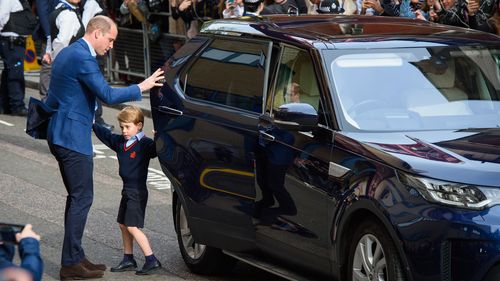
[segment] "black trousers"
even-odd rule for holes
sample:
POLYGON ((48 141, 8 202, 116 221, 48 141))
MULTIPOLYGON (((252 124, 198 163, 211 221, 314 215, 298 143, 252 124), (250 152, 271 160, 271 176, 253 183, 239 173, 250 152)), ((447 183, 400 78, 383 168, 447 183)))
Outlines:
POLYGON ((2 58, 4 65, 4 70, 2 71, 0 87, 0 111, 7 113, 15 113, 25 108, 24 98, 25 96, 24 61, 25 53, 25 45, 22 44, 24 40, 20 39, 13 41, 8 37, 0 36, 0 55, 2 58))
POLYGON ((51 143, 49 141, 49 147, 51 152, 57 159, 64 184, 68 194, 66 201, 64 220, 64 226, 65 228, 61 262, 63 266, 73 265, 81 262, 85 255, 81 242, 88 215, 93 199, 93 157, 82 154, 51 143))

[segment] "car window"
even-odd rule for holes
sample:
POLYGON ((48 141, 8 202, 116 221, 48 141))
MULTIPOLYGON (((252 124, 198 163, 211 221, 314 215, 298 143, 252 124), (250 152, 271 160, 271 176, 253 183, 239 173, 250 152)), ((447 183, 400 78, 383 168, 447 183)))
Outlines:
POLYGON ((330 66, 331 76, 335 86, 335 90, 346 125, 350 126, 357 130, 409 130, 430 130, 496 127, 500 126, 500 83, 497 59, 500 51, 496 48, 488 48, 487 47, 438 47, 358 51, 334 52, 325 50, 327 60, 331 61, 330 66))
POLYGON ((279 65, 274 94, 273 105, 273 110, 277 109, 283 104, 296 102, 307 103, 311 105, 318 111, 320 104, 320 95, 312 62, 310 55, 306 51, 290 47, 284 47, 279 65))
POLYGON ((268 42, 239 41, 222 39, 215 39, 200 55, 196 61, 188 71, 185 91, 188 96, 215 103, 255 112, 262 112, 262 101, 264 82, 266 59, 266 54, 268 50, 268 42))

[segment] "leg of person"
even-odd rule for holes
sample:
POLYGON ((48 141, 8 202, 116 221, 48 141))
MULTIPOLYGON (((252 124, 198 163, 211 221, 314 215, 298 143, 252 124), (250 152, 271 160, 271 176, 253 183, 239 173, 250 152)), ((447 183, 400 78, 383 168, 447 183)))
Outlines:
POLYGON ((120 223, 119 225, 122 236, 123 245, 124 249, 124 256, 122 260, 118 266, 111 268, 111 272, 119 272, 132 270, 135 271, 137 267, 137 264, 133 256, 133 236, 128 232, 127 228, 124 224, 120 223))
POLYGON ((149 274, 158 269, 161 268, 161 265, 157 258, 154 255, 149 242, 146 236, 139 228, 135 227, 127 227, 128 230, 140 247, 145 256, 146 261, 142 269, 136 272, 137 275, 145 275, 149 274))
POLYGON ((88 213, 93 199, 93 179, 92 175, 93 165, 92 157, 49 143, 50 150, 58 162, 65 187, 68 193, 66 203, 64 223, 65 229, 61 263, 60 276, 61 280, 99 278, 103 276, 103 270, 89 270, 84 264, 85 254, 81 244, 88 213))
POLYGON ((5 53, 9 47, 8 40, 4 37, 0 37, 0 55, 2 59, 4 67, 2 71, 0 85, 0 113, 3 114, 10 114, 8 95, 7 78, 8 68, 4 66, 8 65, 7 64, 5 56, 5 53))
POLYGON ((40 98, 44 101, 47 97, 50 82, 51 74, 51 65, 43 61, 42 60, 42 64, 40 72, 39 90, 40 98))
MULTIPOLYGON (((4 68, 1 75, 0 88, 0 114, 8 114, 10 113, 10 109, 8 108, 9 102, 8 98, 7 79, 7 73, 8 69, 4 68)), ((6 65, 5 60, 4 61, 4 65, 6 65)))
POLYGON ((139 228, 143 227, 148 196, 146 187, 145 185, 143 188, 147 192, 144 193, 132 191, 127 192, 128 196, 127 209, 124 217, 128 232, 131 234, 138 244, 145 255, 146 261, 142 269, 135 273, 139 275, 147 275, 160 268, 161 268, 161 265, 154 255, 152 251, 148 240, 144 233, 139 228))
POLYGON ((6 48, 3 46, 6 64, 4 66, 7 70, 6 85, 8 94, 10 111, 12 115, 21 116, 27 116, 27 110, 24 101, 25 93, 24 64, 25 48, 22 44, 25 40, 16 39, 15 43, 9 43, 6 48))

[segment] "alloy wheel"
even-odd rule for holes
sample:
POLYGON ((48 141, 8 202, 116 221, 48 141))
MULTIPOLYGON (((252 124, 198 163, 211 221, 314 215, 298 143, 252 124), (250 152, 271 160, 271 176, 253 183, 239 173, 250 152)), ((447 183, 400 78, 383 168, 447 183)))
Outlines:
POLYGON ((386 257, 382 248, 382 245, 374 235, 370 234, 364 234, 359 241, 355 251, 352 267, 352 281, 383 281, 388 280, 388 274, 387 270, 386 257))
POLYGON ((190 258, 195 260, 201 257, 205 251, 206 247, 205 245, 201 244, 195 242, 190 230, 184 210, 184 209, 181 205, 179 216, 179 229, 182 239, 182 243, 185 251, 190 258))

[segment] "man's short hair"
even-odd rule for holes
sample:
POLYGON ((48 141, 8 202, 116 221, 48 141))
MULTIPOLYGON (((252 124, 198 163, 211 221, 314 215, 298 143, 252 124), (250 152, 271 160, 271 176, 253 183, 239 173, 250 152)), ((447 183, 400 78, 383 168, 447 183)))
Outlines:
POLYGON ((99 15, 90 19, 90 20, 87 25, 86 30, 86 34, 90 34, 94 31, 99 29, 105 34, 110 31, 111 27, 116 25, 109 17, 101 15, 99 15))
POLYGON ((142 111, 139 107, 131 105, 132 106, 127 106, 120 111, 117 117, 118 121, 122 123, 135 123, 133 124, 143 123, 144 125, 144 116, 142 111))

